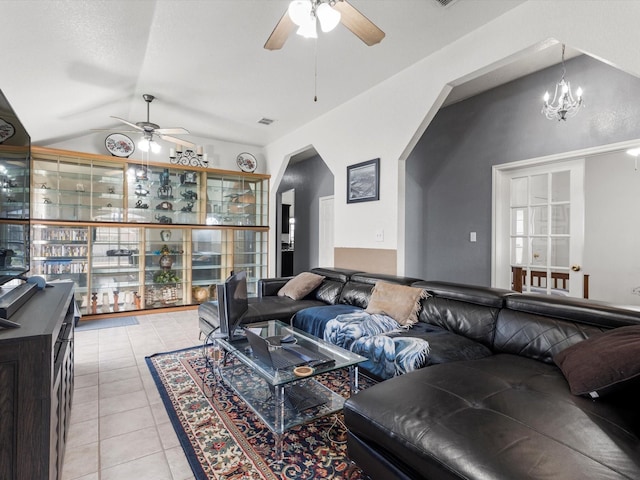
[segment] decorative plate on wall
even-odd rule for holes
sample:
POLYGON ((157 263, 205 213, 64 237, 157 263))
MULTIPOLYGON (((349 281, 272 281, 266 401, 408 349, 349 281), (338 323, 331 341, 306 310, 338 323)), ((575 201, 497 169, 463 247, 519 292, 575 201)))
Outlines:
POLYGON ((113 155, 119 157, 128 157, 135 151, 135 146, 132 140, 127 136, 123 134, 118 133, 114 133, 107 136, 105 140, 105 145, 108 151, 113 155))
POLYGON ((15 130, 14 126, 10 123, 0 118, 0 143, 1 143, 10 138, 15 134, 15 130))
POLYGON ((250 173, 255 171, 257 167, 257 161, 254 155, 244 152, 238 155, 236 160, 239 168, 244 172, 250 173))

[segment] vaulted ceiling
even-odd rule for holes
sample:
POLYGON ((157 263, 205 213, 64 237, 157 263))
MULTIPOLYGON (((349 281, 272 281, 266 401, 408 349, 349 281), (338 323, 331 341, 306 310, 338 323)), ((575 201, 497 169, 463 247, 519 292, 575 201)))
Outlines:
POLYGON ((99 135, 90 129, 122 128, 110 115, 141 122, 147 118, 143 92, 157 96, 151 107, 151 121, 163 127, 181 126, 200 137, 264 146, 365 91, 403 69, 520 4, 524 0, 456 0, 444 8, 435 0, 349 0, 352 4, 387 33, 382 43, 369 48, 342 25, 332 32, 319 35, 317 42, 292 34, 282 50, 268 51, 262 46, 287 7, 289 0, 2 0, 0 7, 3 23, 4 48, 1 55, 0 86, 29 131, 34 144, 45 145, 88 135, 99 135), (263 116, 275 120, 268 126, 257 123, 263 116))

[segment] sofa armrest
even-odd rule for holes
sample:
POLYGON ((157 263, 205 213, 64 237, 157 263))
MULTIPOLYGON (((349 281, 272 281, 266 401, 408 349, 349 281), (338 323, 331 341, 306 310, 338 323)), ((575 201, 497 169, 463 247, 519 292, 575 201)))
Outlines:
POLYGON ((290 276, 288 277, 265 278, 258 280, 258 286, 257 284, 258 292, 258 297, 276 296, 278 291, 290 280, 295 277, 290 276))

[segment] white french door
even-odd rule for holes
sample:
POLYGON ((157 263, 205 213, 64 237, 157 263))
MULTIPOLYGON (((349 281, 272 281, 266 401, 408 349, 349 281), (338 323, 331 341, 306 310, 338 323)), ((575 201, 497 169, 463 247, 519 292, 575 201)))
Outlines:
POLYGON ((583 297, 583 274, 581 270, 584 239, 584 160, 580 159, 537 166, 494 169, 494 256, 493 285, 501 288, 520 289, 524 292, 567 295, 577 297, 583 297))

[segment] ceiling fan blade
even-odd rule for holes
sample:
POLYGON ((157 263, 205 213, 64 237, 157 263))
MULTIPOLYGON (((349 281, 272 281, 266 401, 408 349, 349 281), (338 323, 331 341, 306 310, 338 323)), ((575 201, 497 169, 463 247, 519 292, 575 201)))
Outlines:
POLYGON ((166 134, 190 134, 190 132, 183 128, 177 127, 175 128, 164 128, 154 129, 154 133, 165 135, 166 134))
POLYGON ((163 140, 181 145, 192 148, 195 147, 195 144, 191 142, 175 137, 167 135, 161 134, 157 135, 163 140))
POLYGON ((126 124, 135 129, 137 130, 135 131, 144 131, 144 129, 136 124, 115 116, 111 116, 111 118, 113 118, 121 122, 126 124))
POLYGON ((289 36, 296 26, 289 16, 286 10, 284 14, 274 29, 264 46, 265 49, 274 50, 281 49, 289 36))
POLYGON ((377 44, 385 37, 385 33, 365 16, 345 0, 340 0, 332 7, 341 13, 341 23, 365 43, 369 46, 377 44))

